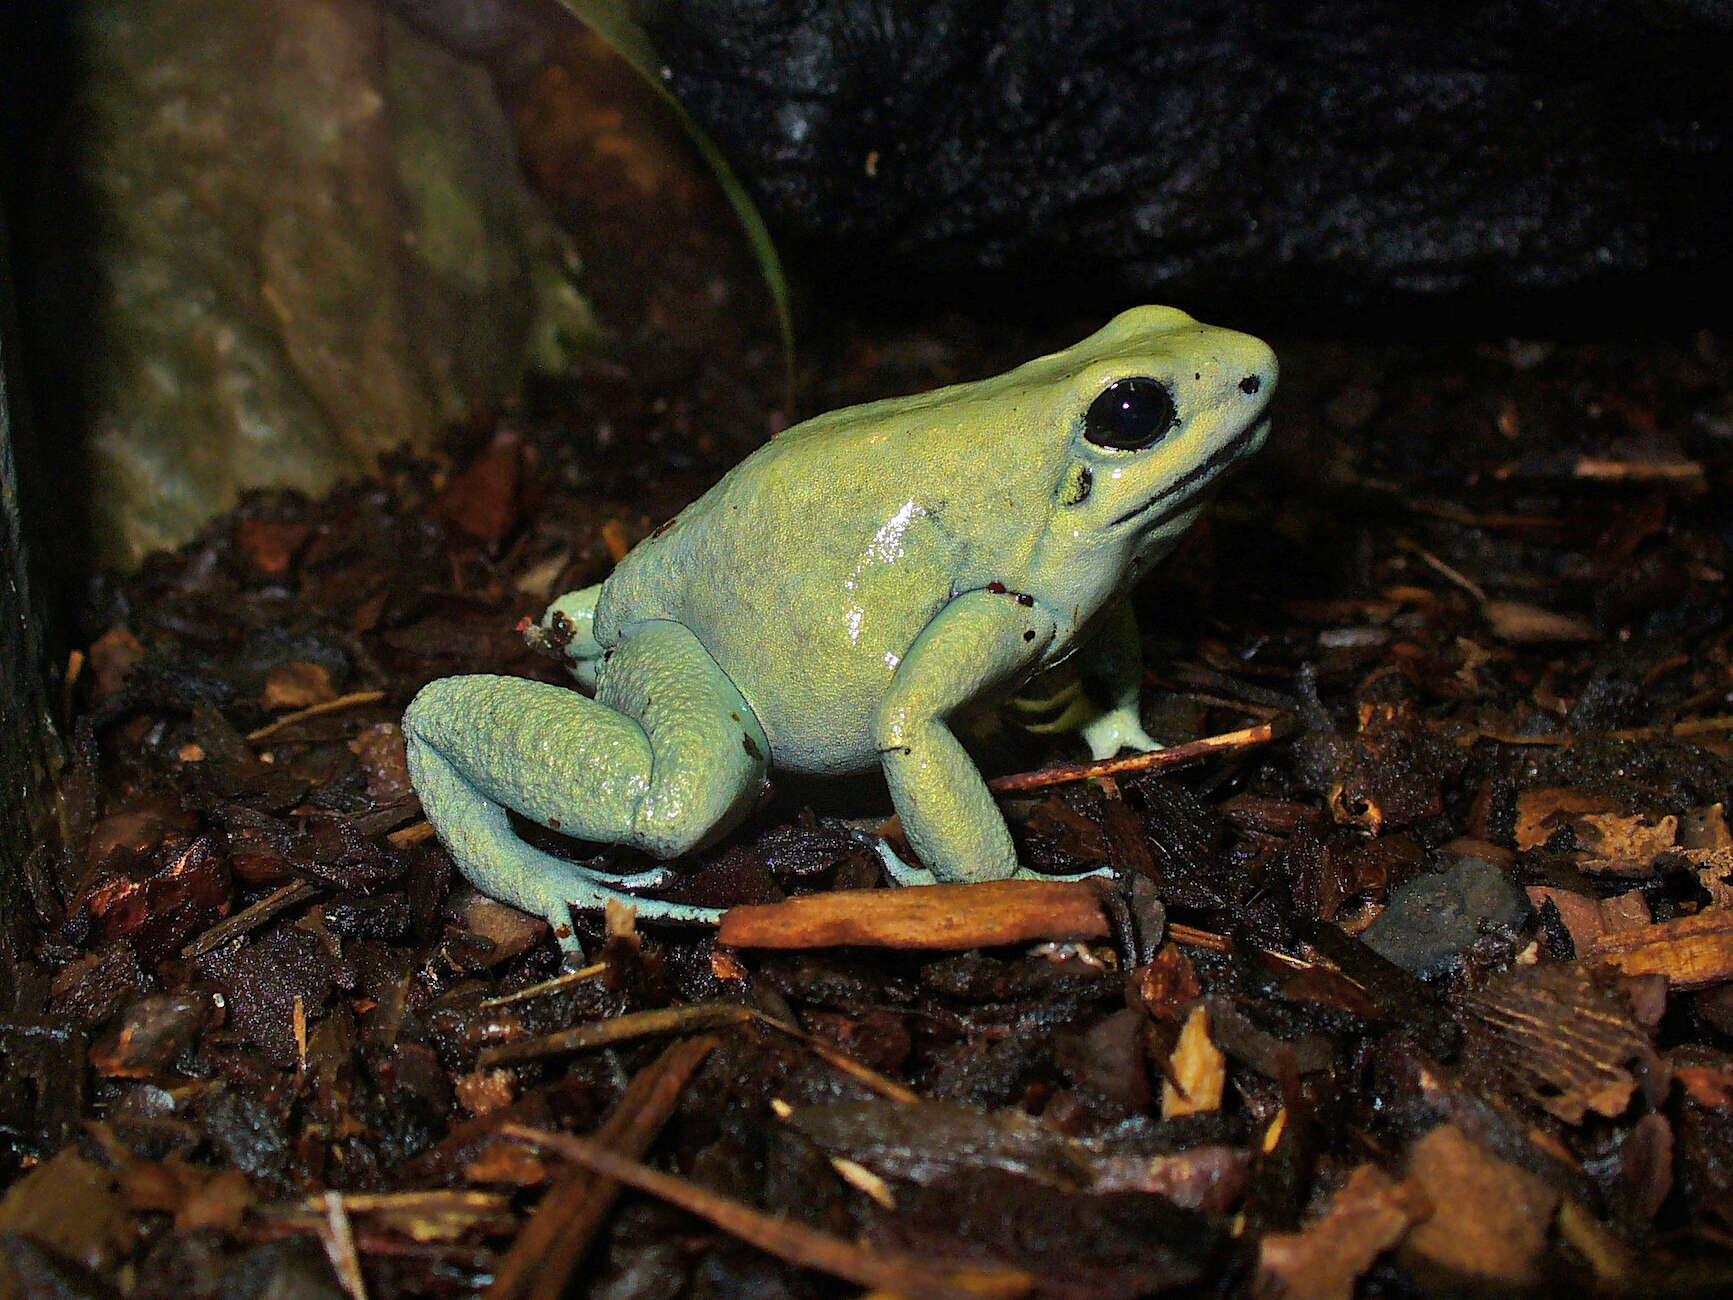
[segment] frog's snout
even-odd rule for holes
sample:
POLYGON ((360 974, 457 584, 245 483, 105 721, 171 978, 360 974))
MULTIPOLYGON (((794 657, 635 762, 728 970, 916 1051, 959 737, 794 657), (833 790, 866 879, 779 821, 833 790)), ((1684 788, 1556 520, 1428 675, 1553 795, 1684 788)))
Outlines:
POLYGON ((1261 416, 1273 395, 1279 375, 1279 362, 1273 350, 1261 340, 1245 334, 1246 349, 1249 354, 1242 362, 1243 376, 1237 383, 1238 394, 1257 402, 1256 412, 1248 418, 1255 420, 1261 416))

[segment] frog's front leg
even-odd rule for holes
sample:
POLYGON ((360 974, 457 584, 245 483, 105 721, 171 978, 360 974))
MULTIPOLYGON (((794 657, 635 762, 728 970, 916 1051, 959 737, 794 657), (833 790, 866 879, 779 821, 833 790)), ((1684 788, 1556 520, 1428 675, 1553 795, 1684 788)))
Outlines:
POLYGON ((1164 747, 1144 730, 1141 720, 1142 655, 1140 634, 1129 604, 1123 600, 1110 609, 1098 630, 1076 659, 1056 670, 1050 682, 1045 676, 1011 702, 1025 730, 1040 734, 1074 732, 1081 736, 1095 760, 1110 758, 1124 748, 1144 753, 1164 747))
POLYGON ((1123 748, 1145 753, 1163 748, 1162 744, 1147 733, 1142 724, 1141 709, 1143 667, 1141 637, 1130 603, 1122 600, 1110 609, 1100 629, 1083 653, 1081 666, 1082 692, 1086 701, 1096 704, 1095 711, 1077 729, 1095 759, 1111 758, 1123 748))
MULTIPOLYGON (((979 771, 947 723, 953 709, 1014 680, 1036 662, 1056 636, 1056 620, 1028 597, 1012 593, 977 590, 954 597, 923 629, 899 665, 874 717, 874 736, 891 796, 909 843, 938 880, 964 882, 1009 878, 1019 870, 1010 833, 979 771)), ((919 882, 923 873, 890 868, 902 883, 919 882)))
POLYGON ((411 776, 429 819, 463 874, 481 891, 548 919, 561 935, 570 935, 570 907, 598 907, 611 898, 634 904, 642 917, 707 922, 718 915, 713 909, 636 898, 617 889, 619 882, 532 847, 513 831, 507 810, 575 838, 627 845, 666 859, 678 856, 727 831, 749 811, 767 772, 769 747, 761 727, 738 691, 687 627, 659 619, 629 626, 600 668, 595 700, 551 684, 496 676, 453 677, 432 682, 411 703, 403 722, 411 776))

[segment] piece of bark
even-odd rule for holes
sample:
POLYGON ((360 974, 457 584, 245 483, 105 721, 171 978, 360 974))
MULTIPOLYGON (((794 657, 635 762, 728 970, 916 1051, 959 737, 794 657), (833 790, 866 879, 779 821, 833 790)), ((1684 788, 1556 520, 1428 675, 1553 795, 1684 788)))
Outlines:
POLYGON ((1514 838, 1517 849, 1524 850, 1541 847, 1554 831, 1568 824, 1575 818, 1586 813, 1602 813, 1614 811, 1617 805, 1610 797, 1567 787, 1537 787, 1522 791, 1517 798, 1514 838))
POLYGON ((1432 1204, 1417 1180, 1398 1182, 1372 1164, 1356 1167, 1344 1186, 1331 1197, 1322 1217, 1298 1233, 1266 1235, 1261 1242, 1260 1271, 1257 1292, 1262 1297, 1293 1297, 1308 1300, 1352 1300, 1355 1283, 1383 1251, 1394 1245, 1412 1225, 1432 1216, 1432 1204))
POLYGON ((1599 904, 1603 934, 1615 934, 1653 925, 1653 917, 1647 901, 1640 889, 1634 889, 1625 893, 1601 900, 1599 904))
POLYGON ((478 1067, 489 1067, 601 1047, 646 1037, 678 1033, 696 1033, 753 1019, 759 1014, 749 1007, 730 1003, 710 1002, 659 1008, 582 1023, 564 1030, 485 1048, 477 1056, 478 1067))
POLYGON ((1630 975, 1660 974, 1666 977, 1671 988, 1696 990, 1733 980, 1733 911, 1714 910, 1629 930, 1607 934, 1578 950, 1581 959, 1609 964, 1630 975))
POLYGON ((1433 1204, 1433 1217, 1411 1228, 1401 1247, 1403 1263, 1425 1286, 1476 1283, 1523 1285, 1537 1280, 1537 1265, 1545 1249, 1560 1194, 1532 1173, 1500 1158, 1471 1140, 1462 1130, 1449 1123, 1431 1131, 1410 1150, 1407 1170, 1433 1204))
POLYGON ((735 947, 797 949, 847 945, 922 950, 959 950, 1040 940, 1087 940, 1107 937, 1109 930, 1096 893, 1084 882, 1007 880, 968 885, 952 884, 876 890, 838 891, 792 899, 782 903, 736 907, 724 914, 718 934, 718 943, 735 947))
POLYGON ((1588 1110, 1609 1118, 1623 1114, 1639 1081, 1637 1075, 1659 1064, 1647 1036, 1635 1021, 1630 1004, 1603 976, 1599 983, 1578 963, 1550 963, 1515 969, 1496 976, 1467 998, 1475 1029, 1485 1046, 1485 1055, 1528 1099, 1568 1124, 1580 1124, 1588 1110))
POLYGON ((1585 944, 1601 936, 1607 928, 1602 912, 1600 900, 1590 895, 1549 885, 1533 885, 1525 887, 1532 907, 1538 912, 1548 900, 1554 905, 1573 942, 1579 949, 1585 944))
MULTIPOLYGON (((79 1155, 74 1147, 67 1147, 17 1180, 0 1200, 0 1232, 19 1233, 98 1274, 113 1266, 119 1254, 135 1245, 137 1233, 131 1214, 116 1190, 113 1175, 79 1155)), ((0 1265, 0 1296, 21 1295, 8 1266, 0 1265)))

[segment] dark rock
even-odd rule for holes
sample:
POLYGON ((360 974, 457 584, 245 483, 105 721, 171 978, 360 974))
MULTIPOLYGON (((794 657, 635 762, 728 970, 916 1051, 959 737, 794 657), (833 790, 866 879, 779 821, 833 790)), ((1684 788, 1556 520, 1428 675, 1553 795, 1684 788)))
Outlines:
POLYGON ((1486 927, 1519 925, 1529 911, 1525 894, 1498 867, 1476 858, 1463 858, 1447 871, 1420 876, 1394 891, 1387 907, 1361 936, 1366 945, 1391 962, 1418 975, 1438 974, 1450 968, 1461 952, 1475 942, 1486 927))
POLYGON ((992 0, 794 5, 780 1, 656 0, 646 18, 675 92, 730 156, 774 225, 839 277, 892 297, 929 292, 933 273, 972 277, 1015 299, 1060 280, 1075 292, 1150 293, 1196 302, 1304 300, 1308 314, 1414 294, 1554 290, 1669 272, 1733 269, 1725 233, 1733 206, 1733 102, 1724 85, 1733 54, 1733 5, 1717 0, 1622 6, 1599 0, 1494 0, 1469 6, 1411 6, 1388 0, 1294 6, 1263 0, 1012 5, 992 0))

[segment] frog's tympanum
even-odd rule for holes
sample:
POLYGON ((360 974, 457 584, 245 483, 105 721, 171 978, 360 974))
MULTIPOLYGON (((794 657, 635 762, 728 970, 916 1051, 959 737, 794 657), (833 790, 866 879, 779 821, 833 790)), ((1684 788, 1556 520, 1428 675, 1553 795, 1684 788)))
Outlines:
POLYGON ((628 899, 648 918, 709 921, 714 911, 627 894, 666 880, 666 868, 615 877, 544 852, 518 837, 507 811, 581 840, 629 845, 662 859, 677 858, 726 834, 757 801, 769 770, 835 775, 881 767, 908 840, 925 869, 882 855, 899 883, 996 880, 1022 874, 1005 821, 948 720, 963 706, 1010 695, 1075 653, 1099 703, 1065 711, 1096 755, 1156 747, 1140 726, 1138 634, 1121 596, 1187 531, 1223 474, 1264 442, 1278 363, 1268 346, 1248 335, 1207 326, 1172 308, 1129 309, 1083 342, 990 379, 831 412, 782 432, 627 556, 604 583, 557 598, 536 630, 595 698, 556 685, 491 675, 437 679, 416 697, 403 719, 411 776, 429 818, 463 874, 484 892, 551 920, 557 933, 570 934, 569 909, 628 899))

